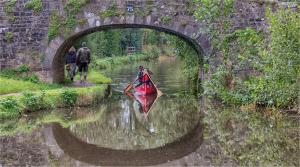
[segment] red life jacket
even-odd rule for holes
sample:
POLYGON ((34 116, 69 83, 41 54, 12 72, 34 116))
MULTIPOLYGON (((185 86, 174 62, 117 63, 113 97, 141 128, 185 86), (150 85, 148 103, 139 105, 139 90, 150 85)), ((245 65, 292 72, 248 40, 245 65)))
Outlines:
POLYGON ((149 82, 150 80, 149 75, 146 74, 148 73, 143 72, 143 75, 141 79, 143 83, 149 82))

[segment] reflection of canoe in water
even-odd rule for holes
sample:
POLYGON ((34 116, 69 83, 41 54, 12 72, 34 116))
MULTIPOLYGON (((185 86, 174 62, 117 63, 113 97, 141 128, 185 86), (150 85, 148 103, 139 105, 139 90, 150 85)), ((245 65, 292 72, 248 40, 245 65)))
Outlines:
POLYGON ((148 113, 148 112, 151 108, 157 97, 157 94, 153 94, 147 95, 148 96, 142 95, 134 94, 135 99, 138 101, 139 105, 139 111, 142 113, 148 113))
POLYGON ((146 73, 143 77, 143 80, 148 80, 148 82, 144 83, 143 83, 139 85, 134 88, 136 94, 141 95, 148 95, 155 94, 157 93, 157 89, 154 84, 150 78, 151 77, 147 74, 146 73))

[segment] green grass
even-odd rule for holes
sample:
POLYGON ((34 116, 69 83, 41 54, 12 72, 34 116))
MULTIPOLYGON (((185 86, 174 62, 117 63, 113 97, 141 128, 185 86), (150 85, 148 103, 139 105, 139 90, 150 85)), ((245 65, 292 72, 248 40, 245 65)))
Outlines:
MULTIPOLYGON (((109 78, 105 76, 99 72, 94 70, 90 70, 88 73, 87 80, 92 83, 97 84, 108 84, 112 82, 111 78, 109 78)), ((80 80, 80 75, 78 75, 74 78, 77 80, 80 80)))
POLYGON ((47 90, 51 89, 60 88, 61 86, 54 84, 37 83, 33 83, 29 81, 18 80, 6 78, 4 77, 0 77, 0 81, 1 85, 0 90, 0 95, 12 93, 16 93, 24 91, 32 91, 43 90, 47 90))

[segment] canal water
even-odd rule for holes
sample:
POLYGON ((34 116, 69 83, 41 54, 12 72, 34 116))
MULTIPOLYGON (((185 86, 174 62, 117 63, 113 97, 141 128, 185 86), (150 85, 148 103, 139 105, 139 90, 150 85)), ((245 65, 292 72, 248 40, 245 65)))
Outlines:
POLYGON ((31 114, 21 119, 6 121, 0 125, 0 129, 6 132, 6 136, 0 137, 0 166, 119 166, 123 165, 130 166, 136 165, 185 166, 263 166, 268 165, 291 166, 299 166, 299 118, 290 115, 278 114, 268 111, 253 112, 253 106, 236 107, 223 105, 215 102, 197 98, 192 94, 191 83, 183 71, 183 61, 170 57, 161 57, 157 60, 147 61, 117 66, 112 69, 107 69, 104 73, 113 79, 112 88, 112 95, 97 106, 89 108, 77 108, 42 112, 35 114, 31 114), (122 93, 124 89, 136 76, 139 64, 149 68, 153 73, 152 80, 163 93, 161 97, 151 96, 145 99, 134 95, 129 96, 122 93))

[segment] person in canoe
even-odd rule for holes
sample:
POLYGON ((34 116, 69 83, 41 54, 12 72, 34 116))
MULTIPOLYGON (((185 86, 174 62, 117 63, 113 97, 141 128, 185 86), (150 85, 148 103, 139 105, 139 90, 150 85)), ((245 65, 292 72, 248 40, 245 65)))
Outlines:
POLYGON ((136 83, 135 87, 137 87, 145 83, 146 84, 150 84, 151 82, 150 78, 149 77, 154 74, 150 71, 150 70, 143 67, 144 66, 139 66, 139 70, 136 78, 136 82, 134 83, 136 83))
POLYGON ((157 89, 153 82, 152 81, 150 77, 153 73, 148 69, 144 68, 143 66, 139 66, 139 70, 135 81, 134 82, 134 89, 135 93, 142 95, 148 95, 157 93, 157 89))
POLYGON ((161 97, 162 93, 156 86, 153 82, 150 76, 154 74, 148 69, 143 67, 144 66, 139 66, 137 76, 134 81, 127 86, 124 90, 124 93, 130 96, 130 91, 133 87, 134 89, 135 94, 142 95, 147 95, 156 94, 161 97))

